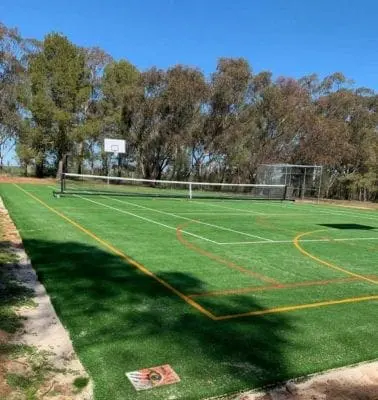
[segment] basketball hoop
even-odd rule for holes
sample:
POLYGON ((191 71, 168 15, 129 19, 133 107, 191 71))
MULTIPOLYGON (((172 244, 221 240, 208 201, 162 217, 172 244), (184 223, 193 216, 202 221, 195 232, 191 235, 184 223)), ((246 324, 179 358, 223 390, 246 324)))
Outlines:
POLYGON ((108 138, 104 139, 104 151, 108 153, 114 153, 112 154, 117 155, 120 153, 125 153, 126 143, 125 145, 125 140, 117 139, 106 139, 108 138))
MULTIPOLYGON (((126 144, 125 140, 119 139, 113 139, 105 138, 104 141, 104 151, 109 154, 109 158, 108 163, 111 164, 112 162, 112 157, 113 159, 118 160, 118 164, 119 164, 119 154, 124 154, 125 152, 126 144)), ((108 177, 110 176, 110 168, 108 168, 108 177)), ((109 178, 108 180, 108 184, 110 183, 109 178)), ((118 169, 119 169, 119 165, 118 165, 118 169)))
POLYGON ((118 155, 119 151, 119 145, 117 144, 112 144, 111 147, 111 153, 112 151, 114 155, 118 155))

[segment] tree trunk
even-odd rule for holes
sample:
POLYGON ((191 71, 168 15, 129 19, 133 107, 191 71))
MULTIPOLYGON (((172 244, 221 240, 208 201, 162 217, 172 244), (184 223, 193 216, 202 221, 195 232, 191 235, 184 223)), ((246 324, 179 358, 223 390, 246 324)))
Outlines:
POLYGON ((118 164, 118 172, 117 170, 118 174, 118 177, 121 177, 121 172, 122 162, 122 158, 121 154, 118 154, 117 158, 118 164))
POLYGON ((162 169, 161 171, 160 167, 158 171, 155 179, 157 180, 161 180, 162 176, 162 169))
POLYGON ((44 160, 43 160, 36 162, 36 177, 41 178, 44 176, 44 160))
POLYGON ((82 174, 82 168, 84 156, 84 146, 83 142, 80 142, 78 145, 78 161, 77 172, 78 174, 82 174))
POLYGON ((79 157, 77 171, 78 174, 82 174, 82 161, 81 157, 79 157))
POLYGON ((141 165, 142 175, 144 179, 151 179, 151 171, 150 167, 146 161, 146 163, 145 165, 143 161, 141 165))
POLYGON ((108 155, 105 153, 103 153, 101 157, 102 159, 102 174, 104 175, 108 175, 109 171, 109 164, 108 155))

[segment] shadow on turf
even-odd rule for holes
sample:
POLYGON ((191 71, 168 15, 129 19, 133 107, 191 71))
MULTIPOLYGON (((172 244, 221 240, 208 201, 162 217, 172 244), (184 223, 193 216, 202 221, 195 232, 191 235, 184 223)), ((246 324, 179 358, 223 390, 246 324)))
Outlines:
POLYGON ((365 225, 357 224, 349 223, 351 224, 342 223, 336 224, 338 223, 334 224, 320 224, 318 225, 330 228, 345 230, 372 230, 377 229, 376 227, 365 225))
MULTIPOLYGON (((24 240, 24 244, 40 279, 44 284, 64 325, 69 328, 75 347, 95 382, 96 398, 107 399, 135 398, 135 392, 125 377, 124 372, 169 363, 181 376, 181 383, 176 386, 138 393, 138 399, 158 399, 167 398, 173 389, 177 399, 198 399, 263 385, 288 378, 289 373, 284 360, 283 349, 291 346, 285 340, 285 332, 293 328, 289 314, 276 314, 225 321, 213 321, 197 311, 160 284, 117 257, 99 248, 73 242, 52 242, 33 240, 24 240)), ((205 284, 195 277, 178 270, 158 275, 185 293, 204 290, 205 284)), ((227 310, 230 314, 235 312, 235 302, 239 302, 241 308, 261 309, 253 298, 241 296, 233 299, 232 310, 227 310)), ((177 268, 182 267, 178 261, 177 268)))

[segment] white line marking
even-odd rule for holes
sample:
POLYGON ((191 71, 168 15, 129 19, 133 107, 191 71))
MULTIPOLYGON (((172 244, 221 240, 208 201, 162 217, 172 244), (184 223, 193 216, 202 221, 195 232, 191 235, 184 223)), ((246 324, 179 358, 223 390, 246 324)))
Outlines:
MULTIPOLYGON (((129 215, 154 224, 162 226, 169 229, 174 230, 176 231, 176 227, 173 227, 153 220, 130 212, 113 207, 106 204, 101 203, 78 195, 74 195, 74 196, 95 204, 117 211, 121 213, 129 215)), ((194 237, 216 244, 218 244, 219 243, 212 240, 190 232, 183 230, 181 231, 183 232, 194 237)))
MULTIPOLYGON (((348 216, 358 218, 362 218, 372 220, 378 222, 378 214, 377 217, 371 215, 363 215, 363 212, 360 214, 351 213, 347 211, 343 212, 344 211, 331 211, 321 210, 317 209, 316 211, 320 213, 332 215, 337 215, 348 216)), ((255 211, 246 210, 232 207, 223 206, 216 204, 211 204, 194 199, 189 203, 199 203, 204 204, 208 206, 216 207, 226 209, 240 211, 246 214, 263 215, 271 215, 273 214, 259 212, 255 211)), ((270 206, 277 206, 282 208, 283 206, 282 204, 270 203, 270 206)), ((56 190, 58 188, 50 185, 48 187, 56 190)), ((316 207, 320 207, 325 206, 327 207, 329 205, 316 205, 316 207)), ((234 200, 227 200, 227 202, 231 204, 234 200)), ((306 206, 309 204, 299 204, 299 206, 306 206)), ((172 200, 178 200, 183 201, 183 199, 169 199, 172 200)), ((157 198, 153 200, 159 199, 162 200, 167 200, 165 199, 157 198)), ((374 209, 366 209, 374 212, 374 209)), ((316 210, 310 208, 311 212, 316 210)), ((297 215, 296 213, 292 215, 297 215)), ((346 208, 349 206, 345 206, 346 208)))
POLYGON ((378 237, 364 237, 358 238, 359 237, 355 238, 342 238, 330 239, 330 241, 345 241, 362 240, 378 240, 378 237))
MULTIPOLYGON (((354 218, 362 218, 372 220, 378 222, 378 216, 376 217, 374 217, 370 215, 368 216, 357 214, 346 212, 338 211, 336 212, 332 211, 318 210, 319 213, 331 215, 337 215, 348 216, 354 218)), ((363 212, 360 213, 363 214, 363 212)))
MULTIPOLYGON (((300 207, 305 206, 308 211, 309 210, 314 211, 311 216, 313 216, 319 213, 331 215, 335 215, 348 216, 354 218, 362 218, 372 220, 378 222, 378 215, 376 217, 371 214, 367 215, 363 215, 364 211, 358 214, 346 211, 342 211, 340 210, 336 211, 330 210, 322 210, 317 207, 323 207, 322 205, 318 205, 311 207, 306 207, 308 204, 299 204, 296 206, 300 207)), ((251 211, 249 210, 245 210, 238 208, 224 206, 216 204, 211 204, 194 199, 191 203, 197 203, 206 204, 209 206, 216 207, 233 210, 241 211, 250 214, 263 214, 265 213, 251 211)), ((283 208, 281 207, 288 208, 283 205, 275 203, 270 203, 268 205, 283 208)), ((227 200, 231 204, 233 200, 227 200)), ((303 212, 303 207, 302 210, 303 212)))
MULTIPOLYGON (((251 237, 258 238, 267 241, 271 241, 271 239, 269 239, 259 236, 240 231, 235 230, 233 229, 220 226, 214 224, 208 223, 198 220, 196 220, 189 218, 176 214, 159 210, 139 205, 135 203, 110 197, 110 199, 124 204, 128 204, 137 207, 148 210, 158 213, 171 216, 200 224, 208 226, 222 230, 228 231, 246 236, 251 237)), ((104 198, 108 198, 106 197, 104 196, 104 198)))
MULTIPOLYGON (((331 207, 333 206, 323 204, 319 204, 314 205, 297 203, 296 206, 302 208, 302 212, 304 208, 308 210, 315 211, 314 215, 317 212, 325 214, 336 215, 348 216, 358 218, 364 218, 377 221, 378 223, 378 212, 372 209, 369 210, 372 212, 367 215, 363 215, 368 213, 362 211, 359 213, 347 212, 349 211, 335 210, 336 211, 329 209, 325 210, 320 208, 331 207), (376 212, 376 216, 372 215, 376 212)), ((280 206, 276 203, 270 203, 270 206, 280 206)))
MULTIPOLYGON (((336 214, 356 217, 360 217, 374 220, 378 221, 378 212, 373 209, 369 209, 371 212, 367 215, 363 215, 368 213, 363 211, 357 214, 352 212, 344 211, 340 210, 334 211, 330 209, 332 206, 327 204, 309 204, 295 203, 291 204, 285 203, 280 204, 276 202, 270 202, 268 206, 284 208, 292 207, 305 208, 309 210, 330 214, 336 214), (329 207, 328 210, 320 210, 324 207, 329 207), (375 212, 376 216, 373 215, 375 212)), ((238 200, 227 200, 230 204, 238 200)), ((338 206, 333 206, 335 208, 338 206)))
MULTIPOLYGON (((325 239, 303 239, 299 241, 302 242, 332 242, 337 241, 335 242, 350 241, 361 241, 378 240, 378 237, 358 237, 356 238, 347 238, 325 239)), ((287 243, 291 243, 294 241, 292 240, 273 240, 269 242, 265 241, 255 241, 233 242, 220 242, 217 244, 222 245, 247 244, 272 244, 287 243)))
POLYGON ((256 212, 248 210, 241 209, 239 208, 223 206, 218 204, 214 204, 201 201, 194 199, 192 200, 191 200, 190 204, 204 204, 208 206, 214 207, 231 210, 236 211, 242 211, 240 212, 256 215, 261 215, 264 213, 258 212, 256 210, 256 212))
MULTIPOLYGON (((179 212, 180 215, 200 215, 217 216, 215 217, 224 216, 245 216, 256 217, 256 214, 248 214, 245 212, 221 212, 223 211, 215 212, 210 212, 201 211, 197 212, 179 212)), ((301 214, 293 213, 261 213, 257 215, 260 216, 264 216, 268 217, 273 216, 271 217, 290 216, 294 217, 297 216, 308 216, 308 213, 299 213, 301 214)))

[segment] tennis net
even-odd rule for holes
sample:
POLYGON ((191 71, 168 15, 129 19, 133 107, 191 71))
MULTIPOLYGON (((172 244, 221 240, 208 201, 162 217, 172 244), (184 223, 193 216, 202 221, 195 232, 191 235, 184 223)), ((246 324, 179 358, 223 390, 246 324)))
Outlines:
POLYGON ((82 194, 93 195, 97 194, 106 195, 145 196, 151 197, 186 198, 190 199, 197 198, 245 199, 274 200, 287 200, 287 185, 242 184, 203 182, 194 182, 178 181, 158 180, 90 175, 67 173, 63 173, 61 177, 58 190, 53 193, 57 195, 78 195, 82 194))

